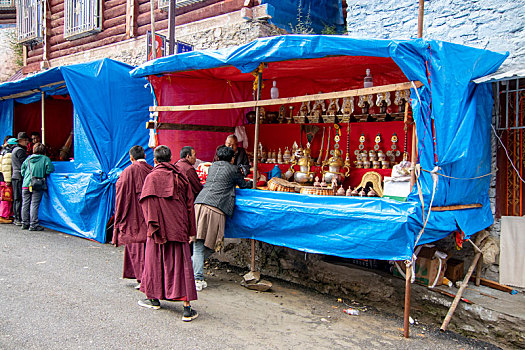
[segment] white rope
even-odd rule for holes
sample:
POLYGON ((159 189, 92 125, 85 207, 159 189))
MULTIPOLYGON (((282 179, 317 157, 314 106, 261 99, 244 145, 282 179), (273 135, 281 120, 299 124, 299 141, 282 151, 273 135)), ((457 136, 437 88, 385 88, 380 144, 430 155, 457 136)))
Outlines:
MULTIPOLYGON (((490 172, 490 173, 475 177, 467 178, 460 178, 451 176, 436 172, 435 174, 442 177, 454 179, 459 180, 473 180, 489 176, 496 173, 496 171, 492 172, 490 172)), ((430 173, 432 173, 433 172, 426 169, 421 168, 421 170, 430 173)))
POLYGON ((506 148, 499 136, 498 136, 496 131, 493 125, 491 125, 493 131, 496 137, 505 151, 507 158, 510 163, 521 181, 525 183, 524 179, 521 176, 510 157, 506 148))

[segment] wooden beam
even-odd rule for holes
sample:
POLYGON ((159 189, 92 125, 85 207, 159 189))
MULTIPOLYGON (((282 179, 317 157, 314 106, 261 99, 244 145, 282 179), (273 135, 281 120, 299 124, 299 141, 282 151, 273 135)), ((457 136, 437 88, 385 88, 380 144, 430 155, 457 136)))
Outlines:
MULTIPOLYGON (((481 285, 489 287, 495 289, 512 294, 516 294, 517 292, 513 288, 506 285, 501 284, 497 282, 493 281, 483 278, 479 278, 481 285)), ((474 277, 470 278, 473 279, 477 279, 474 277)))
MULTIPOLYGON (((235 132, 235 127, 224 126, 204 125, 185 124, 167 123, 157 123, 156 129, 161 130, 172 130, 195 131, 202 131, 231 133, 235 132)), ((146 129, 155 129, 155 122, 146 122, 146 129)))
MULTIPOLYGON (((412 85, 410 82, 402 83, 365 88, 335 92, 301 96, 266 100, 225 103, 214 104, 196 105, 166 106, 151 106, 149 111, 166 112, 206 110, 233 109, 238 108, 247 108, 261 106, 279 105, 304 102, 356 96, 360 96, 384 92, 388 92, 411 89, 412 85)), ((418 81, 414 83, 419 89, 423 84, 418 81)))
MULTIPOLYGON (((18 93, 0 97, 0 100, 4 100, 28 96, 41 91, 42 88, 51 87, 56 85, 63 84, 66 82, 64 81, 60 81, 58 82, 52 83, 41 86, 38 88, 33 89, 18 93)), ((59 87, 56 88, 60 88, 60 85, 59 87)))
POLYGON ((447 206, 443 206, 433 207, 432 206, 431 211, 438 211, 436 212, 449 211, 460 210, 478 208, 480 208, 484 205, 477 203, 473 204, 453 205, 447 206))

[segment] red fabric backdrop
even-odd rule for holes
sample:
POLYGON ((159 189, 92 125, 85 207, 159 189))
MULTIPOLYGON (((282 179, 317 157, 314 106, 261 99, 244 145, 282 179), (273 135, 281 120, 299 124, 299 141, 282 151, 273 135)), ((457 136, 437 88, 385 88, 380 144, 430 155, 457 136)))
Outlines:
MULTIPOLYGON (((59 149, 63 147, 73 127, 73 105, 70 99, 57 96, 45 98, 45 143, 49 150, 53 160, 58 156, 59 149)), ((15 103, 14 112, 14 123, 15 137, 18 132, 25 131, 30 138, 30 133, 36 131, 41 133, 41 101, 28 104, 15 103)))
MULTIPOLYGON (((389 58, 350 56, 281 62, 270 62, 263 72, 264 87, 262 91, 262 99, 269 99, 273 80, 275 80, 281 97, 288 97, 358 88, 362 87, 366 69, 370 67, 375 85, 381 85, 406 82, 407 79, 396 64, 389 58)), ((243 74, 233 66, 205 70, 176 73, 150 77, 159 106, 236 102, 253 100, 253 76, 248 73, 243 74)), ((190 145, 196 149, 198 158, 208 161, 212 159, 216 146, 223 143, 228 133, 165 130, 159 132, 159 142, 169 146, 174 154, 178 153, 183 146, 190 145)), ((164 112, 159 114, 159 122, 165 122, 208 125, 236 126, 245 124, 245 115, 249 110, 234 109, 230 110, 219 110, 184 112, 164 112)), ((276 111, 280 106, 268 107, 268 111, 276 111)), ((294 114, 298 113, 299 104, 295 104, 294 114)), ((388 132, 384 130, 386 138, 390 139, 388 132)), ((288 135, 281 143, 288 142, 288 135)), ((354 136, 360 130, 352 130, 354 136)), ((346 143, 342 149, 346 151, 346 143)), ((265 143, 264 137, 260 140, 265 143)))

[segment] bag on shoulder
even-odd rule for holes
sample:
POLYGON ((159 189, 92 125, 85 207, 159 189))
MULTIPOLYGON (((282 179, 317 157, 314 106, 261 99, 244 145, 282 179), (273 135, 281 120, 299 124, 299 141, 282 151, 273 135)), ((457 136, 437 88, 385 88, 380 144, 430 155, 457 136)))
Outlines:
POLYGON ((37 191, 43 191, 47 190, 47 185, 46 178, 36 177, 31 177, 30 190, 30 192, 37 191))

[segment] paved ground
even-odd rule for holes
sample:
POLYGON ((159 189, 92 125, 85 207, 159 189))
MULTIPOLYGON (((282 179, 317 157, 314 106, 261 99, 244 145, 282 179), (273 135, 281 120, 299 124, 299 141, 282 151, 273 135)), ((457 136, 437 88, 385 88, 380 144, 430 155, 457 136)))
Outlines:
POLYGON ((162 302, 163 309, 156 311, 139 307, 136 302, 144 296, 132 288, 133 282, 121 279, 122 249, 50 231, 40 232, 23 231, 12 225, 0 225, 0 343, 0 349, 275 349, 466 349, 495 348, 489 344, 473 341, 448 332, 444 334, 422 325, 412 327, 410 340, 402 338, 402 318, 369 309, 358 316, 348 316, 342 312, 342 304, 334 297, 320 295, 274 279, 273 292, 258 293, 239 286, 241 271, 231 271, 226 267, 209 269, 209 287, 199 294, 199 300, 192 304, 201 316, 191 323, 184 323, 180 320, 182 313, 182 303, 162 302))

